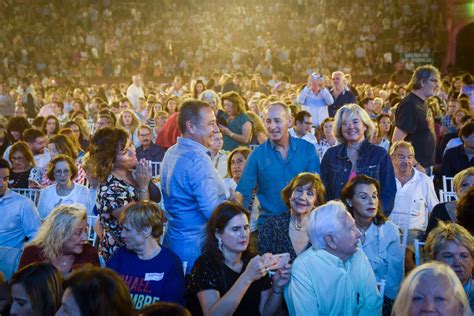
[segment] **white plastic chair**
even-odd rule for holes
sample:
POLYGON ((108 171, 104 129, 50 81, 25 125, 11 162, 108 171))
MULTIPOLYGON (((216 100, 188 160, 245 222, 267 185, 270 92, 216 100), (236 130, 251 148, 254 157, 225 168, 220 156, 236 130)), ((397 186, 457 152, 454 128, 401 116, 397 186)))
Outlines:
POLYGON ((453 177, 451 177, 443 176, 442 179, 443 187, 443 191, 446 192, 454 192, 454 188, 453 177))
POLYGON ((98 239, 97 233, 95 232, 94 227, 95 224, 98 219, 98 216, 93 215, 89 215, 87 216, 88 228, 88 241, 93 245, 91 246, 96 246, 98 239))
POLYGON ((421 247, 423 247, 425 246, 425 242, 422 242, 417 239, 414 239, 414 243, 415 261, 415 265, 418 266, 420 265, 422 260, 421 253, 421 247))
POLYGON ((442 203, 457 200, 458 198, 455 192, 447 192, 443 190, 439 190, 440 203, 442 203))
POLYGON ((41 189, 25 188, 12 188, 12 192, 13 191, 19 194, 27 197, 33 201, 36 206, 38 206, 40 194, 41 194, 41 189))
POLYGON ((159 177, 159 173, 161 164, 161 162, 150 161, 150 163, 152 178, 154 179, 159 177))

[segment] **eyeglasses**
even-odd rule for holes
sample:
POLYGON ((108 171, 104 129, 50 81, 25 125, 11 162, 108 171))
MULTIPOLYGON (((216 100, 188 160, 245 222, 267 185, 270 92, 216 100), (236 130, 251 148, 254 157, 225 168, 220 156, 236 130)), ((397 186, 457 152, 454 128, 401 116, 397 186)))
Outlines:
POLYGON ((54 170, 54 175, 68 175, 70 174, 70 170, 69 169, 65 169, 63 170, 54 170))
POLYGON ((433 78, 431 78, 428 80, 434 83, 438 83, 439 81, 440 80, 433 78))

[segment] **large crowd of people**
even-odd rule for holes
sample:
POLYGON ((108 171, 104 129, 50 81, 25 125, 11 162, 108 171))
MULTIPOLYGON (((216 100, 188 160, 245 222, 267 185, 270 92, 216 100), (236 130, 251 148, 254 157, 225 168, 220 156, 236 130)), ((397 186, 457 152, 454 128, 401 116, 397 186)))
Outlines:
POLYGON ((316 0, 254 3, 246 0, 234 2, 187 0, 179 4, 169 0, 113 3, 107 0, 59 3, 3 1, 0 52, 0 239, 0 315, 390 315, 401 316, 435 312, 444 315, 471 315, 474 308, 473 262, 474 250, 474 84, 472 74, 443 74, 434 66, 443 46, 442 1, 328 1, 316 0), (379 80, 383 73, 412 76, 409 82, 379 80))
POLYGON ((418 315, 416 310, 437 309, 436 297, 444 297, 449 315, 469 315, 474 304, 472 284, 474 173, 474 130, 471 74, 443 77, 434 66, 417 66, 408 85, 352 83, 343 71, 309 75, 306 84, 291 84, 283 78, 266 82, 260 75, 225 74, 231 81, 208 89, 204 82, 185 82, 177 76, 170 87, 145 87, 141 75, 134 75, 131 85, 42 87, 32 82, 16 87, 26 96, 14 100, 5 92, 15 88, 2 81, 5 111, 0 118, 0 208, 5 219, 0 225, 0 264, 6 284, 2 309, 14 315, 41 310, 41 315, 89 315, 118 307, 111 315, 127 315, 172 310, 178 315, 246 315, 307 315, 316 310, 321 314, 418 315), (29 289, 33 279, 48 285, 43 288, 29 289), (242 83, 257 79, 260 85, 256 90, 242 83), (44 89, 46 99, 32 91, 44 89), (426 252, 418 246, 426 239, 426 252), (424 284, 429 280, 434 284, 429 290, 424 284), (100 281, 103 289, 92 286, 100 281))

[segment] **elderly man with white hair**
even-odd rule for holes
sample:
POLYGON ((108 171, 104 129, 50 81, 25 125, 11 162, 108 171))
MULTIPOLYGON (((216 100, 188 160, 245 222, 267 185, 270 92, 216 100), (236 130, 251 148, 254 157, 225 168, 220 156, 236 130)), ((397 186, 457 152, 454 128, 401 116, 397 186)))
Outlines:
POLYGON ((376 280, 367 257, 359 247, 361 232, 356 228, 354 219, 347 211, 343 203, 339 201, 331 201, 315 209, 310 216, 308 232, 312 247, 297 257, 293 265, 290 282, 285 292, 285 298, 287 302, 290 315, 381 315, 383 300, 377 288, 376 280))
POLYGON ((302 109, 310 113, 313 119, 313 124, 315 127, 319 127, 323 120, 329 116, 328 111, 328 106, 333 104, 334 102, 333 96, 331 94, 325 86, 325 77, 319 74, 313 73, 309 76, 307 85, 302 89, 297 98, 297 103, 301 105, 302 109))

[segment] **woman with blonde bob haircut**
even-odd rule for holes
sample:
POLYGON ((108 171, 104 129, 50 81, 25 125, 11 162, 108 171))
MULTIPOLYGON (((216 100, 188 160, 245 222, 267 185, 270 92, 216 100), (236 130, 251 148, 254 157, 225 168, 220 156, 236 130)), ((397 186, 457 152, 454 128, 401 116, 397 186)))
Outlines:
POLYGON ((99 261, 96 249, 87 243, 87 237, 88 231, 86 210, 81 204, 73 204, 71 205, 61 205, 55 208, 43 223, 37 235, 26 247, 21 257, 19 266, 20 268, 34 262, 48 262, 53 264, 62 274, 67 274, 73 270, 77 269, 88 263, 99 266, 99 261))
POLYGON ((431 259, 447 264, 451 267, 458 277, 467 295, 471 309, 474 307, 474 284, 471 276, 473 267, 474 243, 474 237, 463 227, 455 223, 444 222, 440 221, 437 227, 430 232, 426 241, 425 250, 429 255, 431 259))
MULTIPOLYGON (((169 249, 161 247, 159 243, 159 239, 163 232, 163 225, 166 220, 164 213, 157 204, 149 201, 141 201, 125 207, 120 216, 120 223, 123 227, 121 235, 125 246, 117 249, 113 254, 107 263, 107 266, 115 271, 124 279, 132 278, 135 279, 146 279, 151 275, 161 273, 163 276, 159 279, 154 280, 159 282, 149 282, 147 296, 158 298, 162 301, 184 304, 183 296, 185 288, 183 270, 181 262, 178 256, 169 249)), ((129 283, 131 297, 137 297, 142 294, 142 290, 129 283)), ((135 308, 139 309, 143 306, 142 302, 135 302, 135 308)), ((150 304, 154 301, 150 299, 146 304, 150 304)))
POLYGON ((431 231, 437 225, 439 221, 449 221, 456 222, 458 215, 456 209, 457 206, 469 188, 474 186, 474 167, 469 167, 459 172, 454 176, 453 181, 453 185, 457 198, 457 200, 440 203, 435 206, 430 214, 430 215, 425 235, 426 237, 431 231))
POLYGON ((399 293, 393 307, 392 316, 417 316, 426 311, 442 315, 463 316, 467 316, 471 315, 471 311, 466 294, 458 278, 451 268, 445 264, 434 262, 429 262, 415 268, 403 282, 399 293))
POLYGON ((330 148, 326 152, 321 163, 321 178, 326 188, 327 192, 326 198, 329 200, 339 198, 342 189, 346 183, 357 175, 364 174, 379 181, 380 185, 383 189, 380 196, 384 214, 388 216, 393 208, 396 191, 396 185, 394 169, 390 157, 385 149, 369 142, 374 132, 375 128, 374 124, 366 111, 356 104, 346 104, 337 111, 335 117, 334 135, 340 144, 330 148))

